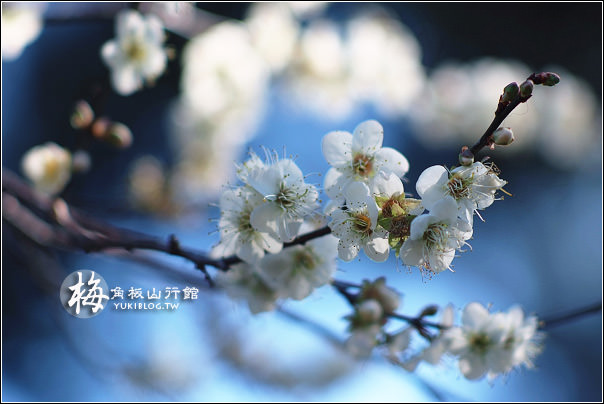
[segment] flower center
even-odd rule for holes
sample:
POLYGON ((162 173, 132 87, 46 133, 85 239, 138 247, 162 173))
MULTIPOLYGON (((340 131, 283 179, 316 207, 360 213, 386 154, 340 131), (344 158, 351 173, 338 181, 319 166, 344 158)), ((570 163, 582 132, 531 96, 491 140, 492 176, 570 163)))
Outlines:
POLYGON ((475 334, 471 335, 469 339, 469 343, 471 351, 481 355, 485 354, 491 344, 491 340, 488 335, 482 333, 478 333, 480 334, 475 334))
POLYGON ((455 174, 449 180, 447 184, 448 193, 456 199, 459 199, 469 197, 470 193, 469 185, 471 184, 471 179, 464 179, 459 176, 455 174))
POLYGON ((60 164, 58 160, 56 159, 50 159, 45 162, 44 167, 44 177, 49 180, 53 180, 57 178, 59 174, 60 170, 60 164))
POLYGON ((372 234, 372 223, 370 218, 363 213, 359 213, 353 217, 353 229, 357 232, 368 236, 372 234))
POLYGON ((295 201, 298 196, 296 192, 290 188, 288 188, 283 184, 281 184, 279 192, 276 196, 276 202, 283 208, 287 210, 291 208, 295 205, 295 201))
POLYGON ((401 216, 397 216, 392 219, 391 226, 389 231, 391 235, 395 237, 400 238, 404 241, 410 236, 410 229, 411 221, 417 216, 411 215, 405 215, 401 216))
POLYGON ((358 175, 362 177, 368 177, 372 173, 373 167, 373 158, 369 156, 362 154, 356 154, 353 158, 352 166, 354 172, 358 175))
POLYGON ((241 233, 249 232, 253 232, 254 230, 251 224, 251 219, 250 219, 252 211, 252 207, 248 207, 242 211, 239 217, 238 226, 238 231, 241 233))
POLYGON ((435 247, 439 249, 444 249, 448 238, 447 225, 442 223, 437 223, 429 226, 424 233, 423 239, 425 240, 426 246, 430 249, 435 247))
POLYGON ((133 61, 140 62, 144 60, 146 55, 146 50, 144 46, 138 41, 134 40, 129 40, 126 44, 124 48, 125 53, 129 59, 133 61))
POLYGON ((296 268, 310 270, 314 269, 317 265, 317 257, 310 251, 306 247, 296 252, 293 257, 296 268))

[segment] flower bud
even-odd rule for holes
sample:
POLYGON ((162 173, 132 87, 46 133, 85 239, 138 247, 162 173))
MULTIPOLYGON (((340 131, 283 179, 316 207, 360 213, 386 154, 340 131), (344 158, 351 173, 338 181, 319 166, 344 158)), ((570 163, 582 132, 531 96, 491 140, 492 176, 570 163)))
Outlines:
POLYGON ((492 136, 493 142, 497 145, 505 146, 511 144, 514 140, 514 136, 511 128, 507 127, 501 127, 494 131, 492 136))
POLYGON ((559 83, 560 81, 560 76, 555 73, 547 72, 542 74, 546 75, 545 76, 542 84, 546 86, 553 86, 559 83))
POLYGON ((467 146, 464 146, 459 154, 458 159, 459 159, 459 163, 464 166, 469 166, 473 164, 474 162, 474 156, 467 146))
POLYGON ((503 96, 502 94, 501 102, 508 102, 514 99, 518 94, 519 90, 519 86, 516 82, 512 82, 505 87, 503 91, 503 96))
POLYGON ((519 89, 520 91, 520 96, 525 99, 529 98, 532 94, 533 89, 534 87, 534 83, 530 80, 526 80, 521 84, 519 89))
POLYGON ((538 74, 534 74, 529 78, 536 84, 541 84, 547 86, 553 86, 559 83, 560 81, 560 77, 558 74, 550 72, 543 72, 538 74))
POLYGON ((420 314, 420 317, 431 316, 437 313, 438 311, 438 306, 434 305, 430 305, 426 307, 425 307, 420 314))
POLYGON ((91 160, 90 156, 88 152, 84 150, 78 150, 73 153, 72 158, 72 171, 75 172, 82 173, 87 172, 90 168, 91 164, 91 160))
POLYGON ((91 127, 91 132, 94 137, 101 140, 105 139, 112 123, 108 118, 104 117, 100 117, 95 119, 91 127))
POLYGON ((125 125, 118 122, 116 122, 111 124, 105 137, 105 139, 111 144, 119 148, 128 148, 132 143, 133 136, 129 128, 125 125))
POLYGON ((75 129, 84 129, 90 126, 94 119, 94 112, 88 102, 80 100, 75 104, 73 112, 70 119, 71 126, 75 129))
POLYGON ((373 299, 368 300, 364 301, 358 306, 357 311, 359 320, 363 323, 375 323, 381 320, 383 313, 382 307, 379 302, 373 299))

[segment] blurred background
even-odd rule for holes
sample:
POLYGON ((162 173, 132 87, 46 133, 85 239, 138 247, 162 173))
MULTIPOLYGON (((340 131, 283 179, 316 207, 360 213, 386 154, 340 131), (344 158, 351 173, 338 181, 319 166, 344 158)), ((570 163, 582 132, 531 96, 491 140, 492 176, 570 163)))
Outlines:
MULTIPOLYGON (((490 123, 501 89, 511 81, 523 81, 531 72, 554 71, 562 77, 557 87, 536 87, 533 98, 518 107, 504 123, 515 131, 515 143, 488 153, 500 169, 510 194, 483 213, 485 222, 476 221, 471 251, 454 260, 454 270, 425 280, 416 269, 410 272, 393 256, 380 266, 366 259, 338 265, 337 278, 353 282, 384 276, 403 295, 401 313, 414 315, 428 304, 464 306, 474 300, 503 311, 516 304, 544 319, 602 301, 602 6, 598 3, 499 3, 495 4, 395 3, 141 3, 140 12, 158 14, 168 29, 167 42, 175 55, 155 84, 127 97, 107 92, 102 113, 130 127, 134 144, 121 151, 100 142, 84 142, 69 122, 74 103, 107 87, 108 70, 100 58, 100 47, 115 36, 114 17, 123 3, 52 3, 2 4, 2 168, 22 175, 21 158, 32 146, 51 141, 73 150, 86 147, 92 160, 89 172, 74 176, 63 195, 69 203, 114 224, 163 237, 175 232, 184 245, 207 251, 216 243, 217 196, 225 183, 236 184, 233 164, 245 160, 248 149, 260 152, 260 146, 294 155, 303 173, 326 173, 328 166, 320 152, 320 139, 331 130, 352 131, 362 120, 377 119, 384 127, 384 144, 399 149, 411 164, 405 191, 415 193, 415 180, 424 169, 435 164, 454 164, 460 146, 474 143, 490 123), (12 24, 7 15, 24 8, 28 16, 12 24)), ((602 315, 591 315, 549 330, 534 370, 521 370, 491 383, 466 381, 452 362, 439 367, 423 364, 413 374, 390 364, 377 353, 368 360, 354 361, 337 344, 347 338, 345 316, 351 312, 346 302, 326 285, 302 302, 284 302, 282 311, 250 316, 247 306, 204 288, 204 280, 188 261, 159 254, 89 254, 48 250, 36 245, 2 220, 2 394, 5 401, 179 400, 205 401, 600 401, 602 396, 602 315), (199 300, 168 313, 106 311, 86 321, 70 316, 60 305, 57 289, 66 275, 80 268, 95 270, 113 286, 152 288, 196 286, 202 289, 199 300)), ((313 174, 306 179, 321 186, 322 176, 313 174)))

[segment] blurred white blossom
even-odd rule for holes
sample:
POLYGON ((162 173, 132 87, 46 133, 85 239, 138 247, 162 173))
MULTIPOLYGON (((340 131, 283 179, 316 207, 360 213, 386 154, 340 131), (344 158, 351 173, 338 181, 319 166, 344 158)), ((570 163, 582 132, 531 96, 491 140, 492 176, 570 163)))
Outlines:
POLYGON ((101 50, 101 55, 106 65, 110 68, 112 85, 118 93, 125 96, 140 90, 145 82, 151 83, 163 73, 167 65, 167 55, 164 45, 165 38, 163 22, 156 16, 152 15, 144 16, 135 10, 127 9, 118 13, 116 17, 116 38, 105 43, 101 50))
POLYGON ((62 191, 71 178, 72 168, 72 157, 70 152, 53 142, 49 142, 32 148, 22 157, 22 169, 26 177, 32 182, 36 189, 49 194, 56 194, 62 191))
POLYGON ((5 61, 15 60, 21 55, 25 47, 34 41, 39 35, 43 27, 42 16, 45 7, 40 7, 40 3, 23 3, 3 2, 1 19, 2 27, 2 37, 1 41, 2 55, 2 59, 5 61))
POLYGON ((277 291, 280 297, 301 300, 310 295, 315 289, 328 283, 331 279, 336 269, 337 247, 338 240, 333 235, 327 235, 320 238, 314 239, 302 245, 291 246, 285 249, 278 254, 265 255, 259 264, 259 273, 272 288, 277 291))
MULTIPOLYGON (((217 122, 244 120, 246 125, 254 121, 247 116, 254 115, 261 111, 267 89, 269 74, 268 66, 261 56, 252 45, 252 37, 244 24, 228 21, 215 25, 203 33, 191 39, 187 44, 183 52, 183 72, 181 84, 182 98, 185 104, 190 107, 196 118, 210 121, 215 126, 217 122)), ((241 138, 240 142, 245 142, 248 138, 241 138)))
POLYGON ((276 307, 276 302, 278 295, 276 291, 269 287, 258 273, 255 267, 246 263, 242 263, 231 266, 228 271, 222 271, 218 272, 215 279, 218 286, 224 289, 231 298, 245 300, 253 314, 268 311, 273 311, 276 307))
POLYGON ((253 45, 262 56, 268 64, 273 72, 279 72, 288 65, 291 61, 298 38, 300 28, 299 23, 292 12, 291 8, 285 3, 254 3, 250 5, 245 22, 250 32, 253 45))
POLYGON ((540 351, 538 340, 540 335, 537 331, 538 322, 535 316, 525 318, 522 309, 513 306, 508 312, 491 313, 479 303, 474 302, 469 304, 464 308, 461 327, 455 327, 446 332, 444 338, 448 340, 448 352, 459 357, 459 368, 466 378, 473 380, 481 378, 486 375, 491 379, 501 374, 507 373, 515 367, 522 365, 533 367, 532 360, 540 351))
POLYGON ((298 103, 323 117, 339 119, 348 116, 359 107, 366 104, 374 104, 381 113, 392 116, 400 116, 406 113, 411 103, 422 88, 425 77, 424 69, 421 63, 421 50, 417 41, 411 32, 397 20, 388 16, 385 11, 378 9, 353 18, 342 24, 337 24, 327 19, 317 19, 312 21, 303 29, 298 47, 291 68, 286 71, 286 84, 298 103))

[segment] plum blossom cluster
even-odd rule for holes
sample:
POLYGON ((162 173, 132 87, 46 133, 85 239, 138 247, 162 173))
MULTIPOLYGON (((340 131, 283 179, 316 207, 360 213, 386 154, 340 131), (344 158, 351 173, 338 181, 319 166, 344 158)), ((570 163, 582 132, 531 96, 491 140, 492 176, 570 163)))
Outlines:
POLYGON ((542 350, 541 342, 543 335, 538 329, 538 319, 534 316, 525 317, 523 310, 516 305, 505 312, 492 313, 480 303, 472 302, 465 306, 462 314, 461 325, 456 326, 453 306, 449 305, 443 309, 441 320, 437 325, 440 330, 436 335, 430 334, 425 328, 410 326, 395 334, 388 335, 384 344, 390 361, 410 371, 414 371, 422 360, 436 366, 446 357, 456 359, 461 373, 469 380, 477 380, 486 376, 491 381, 500 375, 504 375, 522 366, 529 368, 534 367, 533 360, 542 350), (412 342, 412 336, 416 331, 429 342, 420 349, 414 349, 412 342))
POLYGON ((329 225, 334 235, 339 239, 338 256, 345 261, 352 261, 362 249, 371 260, 382 262, 387 260, 391 247, 406 266, 417 266, 424 272, 438 273, 451 268, 451 263, 457 252, 463 250, 472 235, 473 216, 493 203, 497 193, 507 182, 498 178, 498 170, 493 166, 477 162, 451 169, 441 166, 431 166, 421 174, 416 184, 416 190, 421 199, 410 198, 406 196, 401 178, 407 173, 409 166, 406 158, 396 150, 383 146, 383 128, 376 120, 369 120, 358 125, 352 134, 342 131, 329 132, 323 139, 322 150, 326 159, 331 166, 325 177, 324 188, 331 200, 324 211, 332 218, 329 225))
POLYGON ((400 305, 400 297, 395 290, 386 285, 385 278, 381 277, 374 281, 364 280, 357 294, 346 293, 353 306, 353 313, 346 317, 349 323, 350 336, 346 342, 346 346, 350 353, 359 358, 368 358, 376 348, 391 362, 409 371, 414 371, 422 361, 437 366, 447 358, 457 360, 459 369, 466 379, 477 380, 486 376, 490 381, 521 366, 532 368, 534 357, 541 352, 540 342, 543 336, 538 330, 538 319, 534 316, 525 317, 523 310, 516 306, 505 312, 490 313, 488 309, 476 302, 470 303, 464 308, 460 326, 455 325, 455 311, 453 305, 448 305, 441 310, 441 318, 439 323, 425 320, 439 312, 438 306, 428 306, 415 318, 404 317, 395 312, 400 305), (400 319, 408 322, 408 326, 394 332, 387 332, 386 325, 393 319, 400 319), (418 340, 413 336, 417 334, 423 338, 418 340), (438 332, 429 331, 434 327, 438 332))
POLYGON ((217 279, 218 284, 224 287, 231 296, 244 298, 248 303, 251 311, 255 313, 274 309, 277 299, 289 298, 300 300, 311 294, 314 289, 328 283, 335 272, 336 246, 337 240, 329 234, 309 241, 302 245, 293 245, 284 250, 284 244, 292 241, 300 234, 314 228, 313 220, 318 206, 318 191, 314 185, 306 183, 302 172, 293 160, 288 158, 279 159, 277 155, 267 152, 267 162, 263 161, 254 153, 250 153, 250 159, 238 167, 238 176, 244 185, 226 190, 220 199, 221 216, 218 223, 221 239, 213 253, 223 256, 235 255, 243 261, 231 268, 228 272, 220 273, 217 279))

